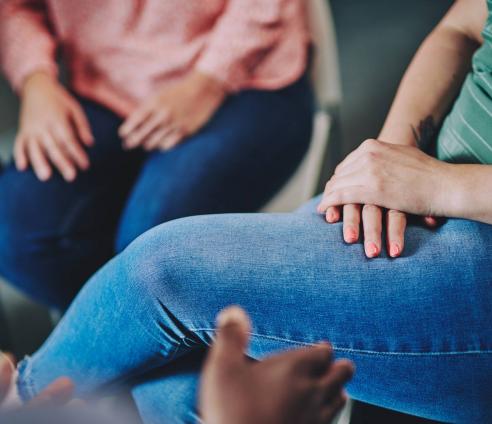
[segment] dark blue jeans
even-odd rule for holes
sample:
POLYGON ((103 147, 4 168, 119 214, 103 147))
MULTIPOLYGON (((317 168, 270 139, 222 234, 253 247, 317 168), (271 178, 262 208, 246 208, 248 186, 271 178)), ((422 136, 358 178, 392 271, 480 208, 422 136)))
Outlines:
POLYGON ((246 91, 230 97, 202 130, 169 153, 156 152, 146 155, 141 151, 128 152, 123 150, 117 132, 121 119, 105 108, 86 100, 81 101, 96 140, 95 146, 88 150, 92 169, 80 175, 74 183, 67 183, 58 175, 45 183, 38 181, 32 171, 19 173, 12 164, 0 174, 0 275, 36 299, 53 306, 65 308, 82 285, 93 273, 116 253, 121 251, 140 234, 159 224, 176 218, 199 214, 254 211, 261 207, 282 185, 294 171, 304 155, 310 141, 314 100, 307 76, 292 85, 279 91, 246 91))

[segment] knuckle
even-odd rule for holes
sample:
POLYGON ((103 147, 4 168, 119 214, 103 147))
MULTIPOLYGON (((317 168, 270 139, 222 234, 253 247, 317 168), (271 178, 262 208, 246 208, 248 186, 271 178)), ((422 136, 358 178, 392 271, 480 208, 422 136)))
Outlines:
POLYGON ((362 144, 362 145, 364 148, 369 150, 377 148, 378 144, 379 144, 378 140, 371 138, 370 139, 366 139, 362 144))

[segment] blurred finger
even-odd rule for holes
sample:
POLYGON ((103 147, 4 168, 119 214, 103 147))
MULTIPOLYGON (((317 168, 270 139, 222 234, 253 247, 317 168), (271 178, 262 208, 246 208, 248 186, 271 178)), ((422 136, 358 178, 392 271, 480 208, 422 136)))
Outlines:
POLYGON ((379 255, 381 251, 382 217, 382 209, 374 205, 364 205, 362 211, 362 215, 364 235, 364 247, 367 258, 373 258, 379 255))
POLYGON ((120 137, 124 139, 132 132, 136 130, 142 123, 142 122, 148 118, 152 111, 147 107, 142 107, 134 111, 124 122, 120 127, 118 133, 120 137))
POLYGON ((353 243, 357 242, 359 238, 361 207, 361 205, 357 204, 351 204, 343 206, 343 233, 345 242, 349 243, 353 243))
POLYGON ((76 171, 75 167, 71 161, 67 156, 68 156, 62 149, 52 136, 48 134, 44 134, 41 139, 43 144, 44 149, 48 156, 51 162, 58 170, 63 177, 68 183, 74 180, 76 176, 76 171))
POLYGON ((183 137, 182 133, 177 130, 173 130, 170 134, 166 136, 163 145, 163 150, 165 151, 170 150, 175 147, 182 141, 183 137))
POLYGON ((124 143, 127 148, 134 148, 141 145, 145 144, 145 141, 155 132, 160 128, 165 128, 169 123, 169 114, 163 111, 159 111, 149 116, 137 129, 132 132, 125 138, 124 143))
POLYGON ((345 360, 339 360, 333 364, 331 368, 328 372, 323 378, 320 382, 320 387, 323 388, 326 399, 331 399, 336 397, 340 395, 342 391, 343 387, 352 377, 354 373, 354 367, 351 361, 345 360))
POLYGON ((13 372, 12 366, 10 362, 4 354, 0 354, 0 405, 5 398, 9 390, 11 384, 13 372))
POLYGON ((248 317, 242 309, 233 305, 222 311, 217 318, 217 330, 216 339, 211 348, 210 356, 215 359, 219 359, 224 362, 242 362, 249 342, 249 333, 251 330, 251 325, 248 317))
POLYGON ((66 404, 72 399, 74 391, 74 386, 70 379, 62 377, 50 385, 40 393, 37 397, 30 401, 28 405, 29 407, 48 406, 61 406, 66 404))
POLYGON ((89 147, 94 144, 94 136, 93 136, 90 124, 83 109, 77 102, 72 105, 72 113, 71 117, 78 137, 83 144, 89 147))
POLYGON ((37 139, 34 139, 27 143, 27 150, 28 156, 34 172, 40 181, 46 181, 50 178, 52 174, 52 170, 50 165, 45 155, 46 154, 37 139))
POLYGON ((338 413, 341 411, 346 404, 348 399, 344 391, 342 393, 333 399, 328 402, 326 407, 321 411, 320 418, 320 423, 325 424, 330 424, 338 413))
POLYGON ((165 143, 167 136, 173 131, 171 127, 158 128, 145 142, 143 146, 146 151, 150 151, 155 150, 165 143))
POLYGON ((403 250, 404 246, 404 237, 407 221, 406 214, 399 211, 393 210, 389 210, 387 213, 386 226, 387 224, 387 248, 388 252, 391 257, 395 258, 400 256, 403 250))
POLYGON ((28 157, 26 151, 26 146, 24 140, 22 136, 16 138, 14 146, 14 158, 16 167, 18 171, 25 171, 29 164, 28 157))
POLYGON ((58 145, 63 147, 64 150, 81 170, 87 170, 90 165, 88 156, 73 134, 69 130, 57 129, 53 131, 56 141, 58 145))
POLYGON ((291 364, 290 367, 298 371, 302 374, 306 374, 310 377, 318 378, 325 373, 331 367, 333 351, 331 345, 327 343, 321 343, 312 347, 302 349, 298 349, 285 353, 284 354, 284 360, 291 364))

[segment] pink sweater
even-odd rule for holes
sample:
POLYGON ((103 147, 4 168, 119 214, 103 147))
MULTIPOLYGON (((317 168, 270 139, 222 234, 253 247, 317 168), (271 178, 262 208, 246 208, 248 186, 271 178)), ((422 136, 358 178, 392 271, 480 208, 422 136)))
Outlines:
POLYGON ((306 67, 309 38, 306 26, 304 0, 0 0, 0 54, 4 71, 15 90, 19 89, 27 75, 40 69, 57 76, 56 52, 59 47, 69 71, 71 87, 78 93, 94 100, 125 116, 141 101, 160 88, 180 80, 192 70, 199 70, 223 81, 231 91, 253 88, 270 90, 287 86, 301 76, 306 67))

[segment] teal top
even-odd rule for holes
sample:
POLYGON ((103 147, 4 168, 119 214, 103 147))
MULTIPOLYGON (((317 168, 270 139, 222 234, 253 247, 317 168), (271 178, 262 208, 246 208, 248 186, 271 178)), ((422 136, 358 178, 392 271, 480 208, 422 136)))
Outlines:
POLYGON ((487 0, 488 16, 485 27, 482 32, 484 43, 475 53, 472 60, 472 70, 467 76, 460 93, 444 123, 437 139, 437 157, 442 160, 457 163, 473 163, 492 164, 492 0, 487 0))

